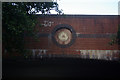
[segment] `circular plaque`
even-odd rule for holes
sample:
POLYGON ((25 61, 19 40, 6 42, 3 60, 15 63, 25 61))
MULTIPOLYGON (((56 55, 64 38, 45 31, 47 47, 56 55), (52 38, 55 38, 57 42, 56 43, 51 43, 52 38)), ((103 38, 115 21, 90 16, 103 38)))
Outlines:
POLYGON ((62 48, 64 48, 68 47, 72 45, 76 38, 76 34, 74 30, 70 25, 65 24, 61 24, 59 25, 58 25, 53 29, 52 34, 52 39, 55 44, 62 48))
POLYGON ((61 29, 57 31, 55 35, 55 38, 58 43, 64 45, 69 44, 72 38, 72 32, 71 34, 70 30, 66 29, 61 29))
POLYGON ((59 40, 64 42, 68 40, 68 34, 65 34, 67 33, 63 31, 61 32, 57 35, 59 40))

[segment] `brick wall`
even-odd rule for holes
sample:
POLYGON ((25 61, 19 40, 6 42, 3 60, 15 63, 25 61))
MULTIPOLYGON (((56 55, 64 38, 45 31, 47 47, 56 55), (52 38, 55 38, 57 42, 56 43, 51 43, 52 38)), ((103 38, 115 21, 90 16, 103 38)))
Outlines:
POLYGON ((26 49, 43 49, 47 50, 46 54, 69 54, 75 54, 77 53, 76 50, 109 50, 113 51, 114 50, 118 50, 117 54, 118 52, 119 54, 119 48, 117 44, 111 45, 109 45, 109 43, 112 39, 112 37, 116 35, 118 30, 118 16, 114 16, 96 15, 63 15, 64 16, 52 15, 46 16, 36 15, 39 17, 37 18, 38 24, 36 26, 36 30, 40 31, 39 32, 38 34, 39 38, 39 41, 35 41, 33 38, 25 36, 26 45, 26 49), (75 42, 70 46, 66 48, 62 48, 56 45, 52 40, 51 34, 54 28, 60 24, 67 24, 71 26, 75 31, 77 36, 75 42))

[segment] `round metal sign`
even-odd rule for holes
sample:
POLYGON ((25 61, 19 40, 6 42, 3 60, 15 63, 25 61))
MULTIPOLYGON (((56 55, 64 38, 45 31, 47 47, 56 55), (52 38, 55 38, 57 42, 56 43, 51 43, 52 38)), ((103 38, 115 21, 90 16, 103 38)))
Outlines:
POLYGON ((72 34, 70 30, 66 29, 62 28, 64 29, 61 29, 57 31, 56 30, 55 38, 58 43, 62 45, 66 45, 69 44, 72 38, 72 34))
POLYGON ((53 29, 52 34, 52 39, 54 43, 58 46, 62 48, 65 48, 71 46, 74 42, 76 38, 76 33, 73 28, 69 25, 65 24, 62 24, 58 25, 53 29))

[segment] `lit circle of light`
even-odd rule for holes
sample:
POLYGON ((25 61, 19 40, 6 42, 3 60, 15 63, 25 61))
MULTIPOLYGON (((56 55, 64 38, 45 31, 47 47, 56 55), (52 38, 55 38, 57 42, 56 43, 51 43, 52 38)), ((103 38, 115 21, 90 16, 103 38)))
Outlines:
POLYGON ((67 41, 68 40, 68 36, 65 32, 61 32, 58 34, 58 38, 62 41, 67 41))
POLYGON ((61 29, 57 31, 55 35, 55 38, 58 43, 62 45, 64 45, 69 44, 72 38, 72 34, 70 30, 66 29, 61 29))
POLYGON ((53 43, 57 45, 58 47, 65 48, 72 46, 73 42, 74 43, 76 39, 76 32, 71 25, 65 24, 58 24, 60 25, 56 25, 54 29, 53 29, 51 33, 52 35, 52 39, 53 43))

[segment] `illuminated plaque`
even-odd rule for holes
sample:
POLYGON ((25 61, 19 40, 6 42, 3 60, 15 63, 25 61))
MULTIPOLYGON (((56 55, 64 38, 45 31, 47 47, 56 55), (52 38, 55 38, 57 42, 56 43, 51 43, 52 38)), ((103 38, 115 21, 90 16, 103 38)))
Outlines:
POLYGON ((58 36, 59 40, 63 41, 67 41, 68 39, 68 35, 64 32, 63 31, 59 33, 58 36))
POLYGON ((72 36, 71 32, 67 29, 61 29, 57 31, 55 35, 55 37, 56 41, 60 44, 65 45, 69 43, 70 43, 72 36))
POLYGON ((67 24, 58 24, 60 25, 56 25, 54 29, 53 28, 51 35, 52 33, 52 39, 53 43, 55 43, 58 47, 65 48, 69 47, 70 46, 75 42, 76 38, 76 33, 74 29, 72 28, 73 27, 67 24))

